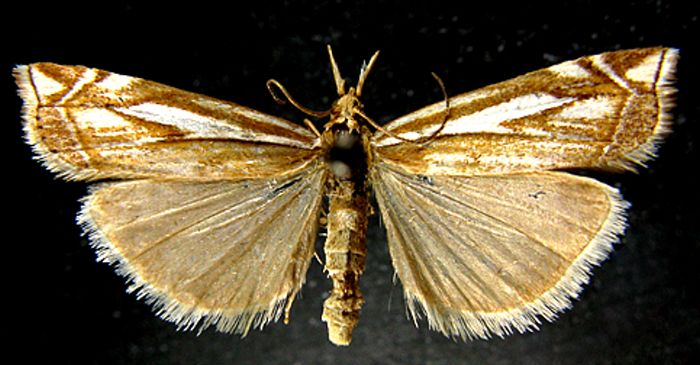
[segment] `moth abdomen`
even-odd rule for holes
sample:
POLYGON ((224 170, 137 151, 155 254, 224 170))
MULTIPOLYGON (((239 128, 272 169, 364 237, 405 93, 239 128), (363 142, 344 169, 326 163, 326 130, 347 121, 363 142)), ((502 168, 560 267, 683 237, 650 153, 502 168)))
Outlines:
POLYGON ((358 322, 360 309, 365 302, 359 287, 359 279, 365 269, 366 245, 367 215, 369 205, 365 194, 358 194, 354 182, 347 180, 337 180, 330 193, 328 220, 328 235, 324 247, 326 259, 325 268, 333 282, 333 287, 329 296, 324 303, 322 320, 327 323, 330 341, 338 345, 349 345, 352 338, 352 331, 358 322))

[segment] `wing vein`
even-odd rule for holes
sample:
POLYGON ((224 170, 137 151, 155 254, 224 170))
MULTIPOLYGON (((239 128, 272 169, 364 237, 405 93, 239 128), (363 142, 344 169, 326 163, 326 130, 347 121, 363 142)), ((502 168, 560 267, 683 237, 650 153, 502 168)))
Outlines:
MULTIPOLYGON (((251 196, 234 205, 230 205, 216 211, 211 214, 194 221, 189 224, 184 226, 178 230, 174 231, 151 243, 149 243, 149 247, 145 248, 142 252, 135 254, 132 260, 136 261, 145 254, 151 251, 171 238, 193 228, 198 225, 202 224, 207 221, 212 219, 231 210, 235 207, 241 206, 247 203, 251 203, 256 200, 262 200, 257 196, 251 196)), ((255 207, 252 212, 258 212, 271 203, 267 201, 255 207)), ((236 218, 242 217, 244 213, 240 213, 236 218)))
MULTIPOLYGON (((264 217, 264 221, 258 222, 258 226, 267 226, 282 214, 288 205, 295 202, 295 198, 299 196, 303 191, 303 184, 298 183, 303 180, 299 180, 287 188, 294 188, 278 193, 278 197, 285 196, 285 201, 283 205, 280 205, 268 215, 264 217), (294 195, 289 195, 286 193, 294 193, 294 195)), ((219 267, 226 261, 233 267, 239 260, 244 259, 247 253, 254 248, 252 244, 248 244, 246 248, 236 257, 232 258, 231 253, 239 249, 239 245, 231 247, 218 258, 211 263, 208 268, 198 275, 187 280, 186 283, 195 282, 202 277, 219 267)), ((237 236, 236 241, 241 242, 258 242, 267 232, 263 230, 250 230, 243 236, 237 236)), ((217 224, 216 228, 228 226, 243 216, 252 216, 253 212, 244 212, 239 215, 217 224)), ((256 208, 254 212, 258 212, 264 210, 266 206, 271 205, 275 206, 274 199, 270 199, 262 205, 256 208)), ((233 232, 232 233, 240 232, 240 229, 233 232)))
MULTIPOLYGON (((415 212, 424 217, 425 228, 430 230, 430 227, 442 227, 442 234, 434 234, 434 237, 444 238, 445 234, 449 235, 453 241, 461 243, 460 247, 468 251, 473 259, 461 260, 455 260, 454 263, 458 264, 464 269, 459 272, 468 271, 472 274, 470 278, 484 293, 488 293, 495 298, 499 298, 496 292, 496 288, 492 284, 488 283, 478 275, 468 266, 468 262, 475 263, 490 263, 497 267, 497 261, 493 257, 498 254, 489 249, 480 242, 471 236, 467 229, 459 231, 469 236, 465 237, 455 234, 458 230, 452 229, 446 225, 444 220, 435 218, 444 216, 442 215, 427 215, 426 210, 418 208, 415 212), (471 246, 465 240, 472 242, 471 246)), ((459 219, 466 225, 472 225, 474 217, 468 214, 461 215, 446 209, 435 203, 433 199, 428 200, 428 196, 422 193, 413 185, 407 186, 414 191, 416 197, 430 203, 435 209, 459 219), (465 216, 472 218, 468 220, 465 216)), ((436 240, 436 243, 440 244, 444 251, 448 252, 451 255, 439 255, 442 257, 460 257, 454 249, 448 244, 448 240, 436 240)), ((504 277, 500 275, 493 275, 504 285, 515 289, 515 286, 504 277)), ((482 212, 468 205, 463 205, 467 208, 483 215, 488 216, 482 212)), ((455 284, 455 287, 459 287, 452 277, 448 275, 442 275, 455 284)), ((447 261, 438 260, 439 265, 445 268, 447 261)), ((460 287, 460 294, 466 299, 467 295, 460 287)), ((426 205, 417 202, 414 206, 419 207, 426 205)), ((508 250, 500 254, 512 254, 508 250)), ((511 260, 516 259, 512 256, 509 256, 511 260)), ((454 270, 444 270, 445 273, 454 270)))
MULTIPOLYGON (((538 243, 547 250, 565 260, 563 256, 546 245, 538 238, 530 236, 527 232, 523 232, 522 230, 510 223, 500 218, 483 211, 475 207, 446 194, 442 194, 433 187, 425 186, 420 186, 436 195, 438 195, 458 205, 479 213, 499 223, 505 227, 507 227, 517 232, 531 240, 538 243)), ((409 178, 406 185, 415 185, 416 183, 409 178)), ((503 201, 494 197, 494 201, 501 203, 503 201)), ((458 215, 447 212, 452 215, 457 216, 458 215)), ((482 190, 474 190, 480 192, 482 190)))

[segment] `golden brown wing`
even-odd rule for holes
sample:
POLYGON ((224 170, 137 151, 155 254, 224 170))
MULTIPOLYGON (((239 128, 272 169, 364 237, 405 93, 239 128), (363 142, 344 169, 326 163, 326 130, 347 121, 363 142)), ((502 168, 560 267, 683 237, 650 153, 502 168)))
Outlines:
POLYGON ((214 180, 277 176, 301 170, 318 156, 318 138, 311 132, 290 122, 231 103, 180 90, 150 81, 86 67, 40 63, 16 67, 15 75, 24 103, 25 130, 28 141, 48 168, 69 179, 138 178, 152 178, 214 180))
POLYGON ((370 177, 387 231, 392 261, 400 279, 414 320, 424 311, 431 328, 460 338, 499 336, 538 327, 540 317, 551 321, 575 298, 590 275, 591 266, 603 261, 625 225, 623 213, 626 204, 615 189, 593 180, 551 170, 568 168, 631 169, 653 157, 657 143, 668 130, 671 84, 678 51, 670 48, 650 48, 614 52, 579 58, 449 99, 449 115, 441 102, 391 122, 372 136, 370 177))
POLYGON ((448 336, 466 338, 498 336, 535 329, 543 318, 551 321, 575 299, 590 275, 591 267, 604 260, 625 226, 623 212, 626 204, 615 189, 591 179, 558 172, 525 173, 502 176, 453 177, 449 176, 416 177, 383 164, 374 169, 371 176, 383 223, 387 228, 389 246, 393 264, 402 284, 410 313, 414 322, 424 313, 431 329, 437 330, 448 336))
POLYGON ((260 327, 278 318, 302 286, 310 260, 313 255, 326 172, 318 163, 297 174, 276 178, 210 182, 138 180, 98 185, 86 198, 79 220, 90 234, 92 244, 98 252, 99 260, 116 264, 119 273, 127 277, 131 284, 129 289, 153 305, 161 317, 187 329, 214 326, 221 331, 245 334, 252 327, 260 327))
POLYGON ((657 143, 668 130, 671 86, 678 50, 666 48, 647 48, 606 53, 566 62, 477 90, 450 98, 449 117, 445 113, 445 103, 437 103, 391 122, 384 127, 393 137, 378 131, 372 141, 375 158, 415 174, 464 176, 521 172, 567 168, 633 169, 635 164, 642 164, 654 155, 657 143), (434 139, 425 143, 407 143, 401 139, 416 140, 429 136, 439 129, 446 117, 448 121, 434 139))
POLYGON ((153 82, 85 67, 41 63, 16 67, 15 76, 23 99, 26 137, 38 156, 51 170, 68 179, 135 179, 99 185, 85 198, 80 220, 89 233, 100 260, 116 264, 119 272, 131 281, 130 289, 154 305, 160 316, 185 328, 214 326, 221 331, 243 333, 277 319, 301 287, 314 249, 318 219, 327 173, 320 157, 319 139, 312 132, 288 122, 235 104, 180 90, 153 82))

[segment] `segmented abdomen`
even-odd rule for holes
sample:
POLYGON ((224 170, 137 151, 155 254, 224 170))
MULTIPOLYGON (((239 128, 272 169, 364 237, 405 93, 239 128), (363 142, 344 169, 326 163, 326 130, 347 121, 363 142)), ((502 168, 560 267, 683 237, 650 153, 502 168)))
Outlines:
POLYGON ((352 332, 359 319, 359 313, 364 301, 359 286, 359 279, 365 268, 367 219, 369 208, 366 194, 357 192, 353 182, 341 180, 331 189, 330 196, 327 230, 328 234, 324 248, 326 258, 325 269, 333 282, 333 288, 329 297, 324 303, 322 320, 327 323, 330 341, 337 345, 349 345, 352 339, 352 332))

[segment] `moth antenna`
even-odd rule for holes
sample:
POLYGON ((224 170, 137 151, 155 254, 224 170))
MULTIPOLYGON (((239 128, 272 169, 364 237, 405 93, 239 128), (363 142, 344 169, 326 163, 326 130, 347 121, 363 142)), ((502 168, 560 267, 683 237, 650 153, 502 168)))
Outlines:
POLYGON ((360 110, 356 109, 354 112, 365 120, 371 125, 378 130, 389 136, 405 142, 412 143, 414 143, 414 140, 407 139, 399 136, 385 129, 374 121, 360 110))
POLYGON ((340 73, 339 69, 333 55, 332 50, 330 45, 327 45, 330 60, 336 86, 338 95, 341 96, 345 95, 345 81, 342 77, 340 73))
POLYGON ((438 84, 440 88, 444 98, 445 104, 445 109, 443 121, 441 123, 440 127, 428 136, 417 138, 419 139, 412 140, 413 143, 424 145, 432 141, 444 128, 449 118, 450 110, 450 104, 448 95, 446 89, 442 80, 435 72, 431 72, 431 74, 438 84))
POLYGON ((302 112, 306 114, 314 117, 321 118, 330 115, 330 109, 325 111, 316 111, 305 107, 298 103, 291 95, 286 89, 283 85, 276 80, 271 79, 266 82, 268 90, 275 101, 279 104, 284 104, 288 101, 295 107, 302 112), (286 100, 279 97, 275 92, 273 86, 278 88, 282 93, 286 99, 286 100))
POLYGON ((363 63, 358 81, 356 94, 358 97, 361 96, 362 89, 367 77, 373 66, 379 54, 379 51, 376 51, 373 55, 368 63, 363 63))
MULTIPOLYGON (((360 110, 356 110, 355 113, 357 114, 367 121, 367 122, 378 130, 388 135, 389 136, 408 143, 416 144, 423 146, 428 143, 438 135, 444 128, 449 117, 449 110, 450 106, 449 99, 446 89, 443 82, 439 76, 432 71, 431 74, 439 84, 445 101, 445 111, 443 120, 439 128, 428 136, 422 137, 415 139, 407 139, 399 136, 383 128, 366 115, 360 110)), ((378 54, 378 51, 373 57, 368 67, 369 68, 378 54)), ((361 85, 358 83, 358 90, 361 85)))

